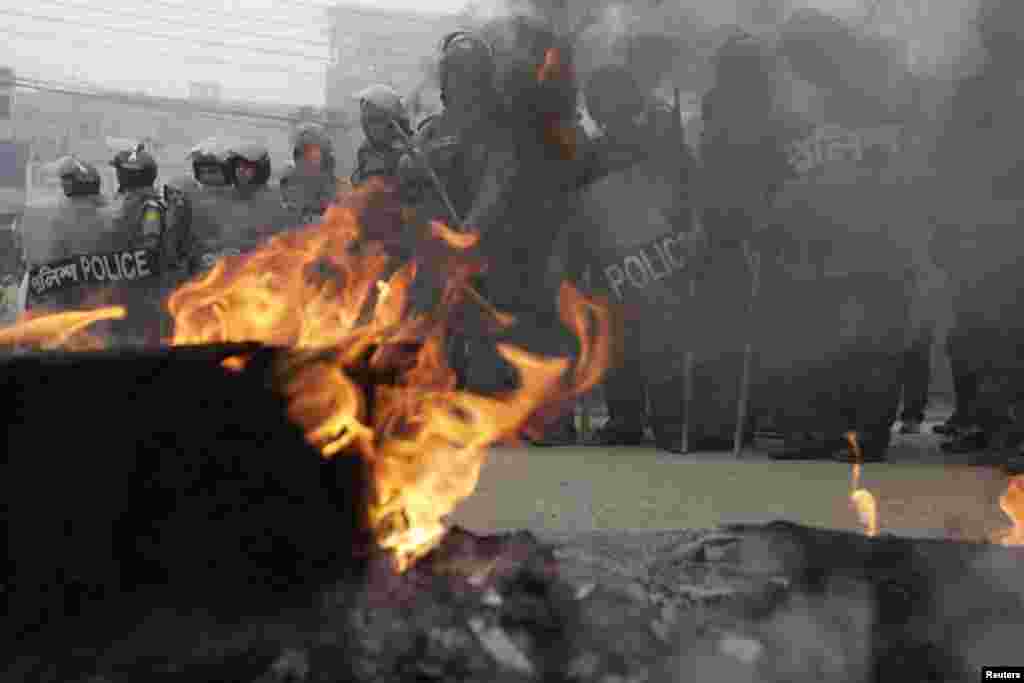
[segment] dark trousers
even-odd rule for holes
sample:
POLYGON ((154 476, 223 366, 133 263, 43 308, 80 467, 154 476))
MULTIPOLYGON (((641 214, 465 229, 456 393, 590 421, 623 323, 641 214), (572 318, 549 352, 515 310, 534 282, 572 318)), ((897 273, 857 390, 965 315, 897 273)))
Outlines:
POLYGON ((947 352, 950 362, 954 386, 954 412, 951 420, 964 426, 973 425, 977 423, 977 402, 980 384, 978 375, 974 370, 967 350, 966 335, 963 331, 958 330, 951 333, 947 343, 947 352))
POLYGON ((611 370, 603 385, 605 400, 608 407, 609 421, 619 425, 643 429, 647 421, 646 416, 646 381, 635 372, 630 372, 628 365, 611 370))
POLYGON ((904 422, 915 421, 920 422, 924 420, 928 400, 931 369, 931 350, 933 338, 933 334, 930 329, 922 332, 908 347, 903 353, 902 376, 902 410, 900 418, 904 422))

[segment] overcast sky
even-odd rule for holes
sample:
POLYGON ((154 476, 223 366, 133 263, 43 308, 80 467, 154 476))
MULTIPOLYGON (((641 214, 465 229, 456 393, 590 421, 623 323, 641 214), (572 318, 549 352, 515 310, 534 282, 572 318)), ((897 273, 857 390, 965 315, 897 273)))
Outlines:
MULTIPOLYGON (((147 91, 155 95, 186 96, 190 80, 220 81, 226 98, 281 103, 322 105, 327 54, 326 7, 333 4, 327 0, 108 0, 100 4, 91 0, 0 0, 0 63, 13 65, 19 75, 65 82, 82 79, 118 88, 147 91)), ((464 5, 464 0, 352 0, 343 4, 420 12, 456 12, 464 5)))
MULTIPOLYGON (((20 75, 64 82, 82 79, 120 89, 137 90, 165 96, 186 97, 189 81, 206 80, 220 82, 225 98, 286 104, 324 104, 324 72, 328 56, 325 8, 334 3, 329 0, 63 0, 0 0, 0 63, 12 65, 20 75)), ((423 12, 457 12, 467 0, 345 0, 342 4, 423 12)), ((855 13, 872 0, 798 0, 795 4, 855 13)), ((937 0, 960 5, 969 0, 937 0)), ((882 0, 885 5, 903 0, 882 0)))

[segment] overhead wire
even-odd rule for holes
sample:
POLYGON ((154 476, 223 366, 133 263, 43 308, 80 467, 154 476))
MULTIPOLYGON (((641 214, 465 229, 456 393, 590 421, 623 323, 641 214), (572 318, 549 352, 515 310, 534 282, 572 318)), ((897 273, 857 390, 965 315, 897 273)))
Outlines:
POLYGON ((145 0, 146 5, 152 5, 185 12, 191 14, 197 13, 224 18, 228 18, 235 22, 241 21, 252 25, 296 28, 303 30, 310 28, 309 24, 295 23, 286 20, 278 16, 269 17, 265 16, 259 19, 254 19, 241 12, 235 13, 203 7, 194 7, 177 3, 167 2, 163 0, 145 0))
MULTIPOLYGON (((190 22, 175 18, 170 18, 162 16, 148 16, 137 12, 133 13, 64 0, 43 0, 44 4, 125 18, 139 19, 156 23, 168 24, 203 30, 209 30, 211 26, 198 23, 190 22)), ((278 34, 269 34, 232 28, 230 32, 233 35, 293 43, 300 43, 322 49, 327 49, 328 45, 326 41, 315 41, 278 34)))
POLYGON ((110 26, 61 17, 56 17, 36 14, 19 10, 5 8, 0 10, 0 15, 16 16, 38 21, 84 26, 108 31, 150 36, 175 42, 189 42, 197 45, 241 50, 266 54, 304 59, 324 63, 330 62, 328 57, 318 57, 302 52, 298 52, 281 49, 274 49, 242 44, 235 44, 186 36, 177 36, 121 26, 110 26))
MULTIPOLYGON (((156 109, 166 111, 188 111, 195 114, 230 120, 249 119, 260 121, 274 122, 277 126, 294 124, 303 121, 299 117, 260 112, 245 108, 202 104, 182 99, 133 94, 108 90, 91 90, 70 85, 15 76, 15 86, 24 89, 90 99, 110 101, 123 105, 156 109)), ((350 126, 349 122, 326 121, 321 123, 326 127, 344 130, 350 126)), ((297 110, 302 107, 279 105, 279 107, 297 110)))
MULTIPOLYGON (((243 71, 250 72, 282 73, 306 79, 323 79, 325 74, 309 71, 303 71, 280 64, 241 62, 210 55, 201 55, 192 59, 185 57, 187 61, 222 65, 237 68, 243 71)), ((52 34, 37 33, 20 31, 9 27, 0 26, 0 32, 32 40, 54 40, 56 36, 52 34)), ((146 48, 160 55, 180 61, 184 58, 181 52, 169 48, 153 46, 146 48)), ((97 41, 90 39, 90 46, 97 43, 103 47, 113 50, 123 49, 123 46, 110 41, 101 39, 97 41)), ((154 45, 144 36, 133 36, 132 39, 150 46, 154 45)))
POLYGON ((367 6, 363 7, 354 4, 320 3, 311 2, 307 0, 276 0, 274 4, 287 7, 291 3, 329 12, 343 12, 348 15, 363 16, 378 19, 386 17, 392 20, 418 24, 423 22, 424 17, 440 19, 456 17, 454 13, 432 13, 413 10, 385 9, 367 6))

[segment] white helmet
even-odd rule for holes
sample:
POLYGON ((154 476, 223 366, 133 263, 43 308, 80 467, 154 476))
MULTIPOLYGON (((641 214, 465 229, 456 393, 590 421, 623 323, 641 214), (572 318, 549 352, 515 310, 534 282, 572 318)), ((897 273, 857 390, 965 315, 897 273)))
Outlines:
POLYGON ((398 119, 406 119, 407 115, 405 107, 399 94, 389 86, 381 84, 374 84, 358 92, 354 96, 359 102, 361 106, 370 105, 387 113, 398 119))

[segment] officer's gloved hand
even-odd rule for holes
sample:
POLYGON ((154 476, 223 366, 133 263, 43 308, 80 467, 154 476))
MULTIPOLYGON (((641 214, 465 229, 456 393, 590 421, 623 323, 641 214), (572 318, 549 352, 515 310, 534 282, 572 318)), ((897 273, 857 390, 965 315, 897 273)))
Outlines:
POLYGON ((397 174, 401 186, 406 188, 419 186, 430 182, 430 175, 423 155, 412 152, 407 152, 401 156, 397 168, 397 174))

